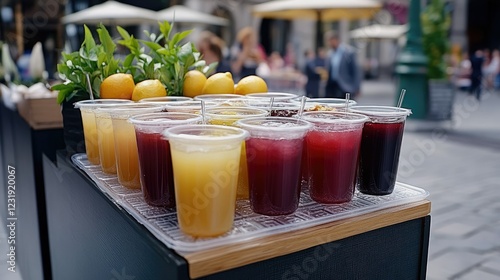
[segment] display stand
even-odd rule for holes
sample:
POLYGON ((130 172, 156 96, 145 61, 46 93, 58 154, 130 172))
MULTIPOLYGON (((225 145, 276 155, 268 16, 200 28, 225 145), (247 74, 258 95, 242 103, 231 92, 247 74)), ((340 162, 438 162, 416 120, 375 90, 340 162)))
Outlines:
POLYGON ((168 246, 142 222, 108 194, 83 170, 75 165, 64 153, 59 152, 56 163, 48 158, 44 160, 48 223, 53 279, 99 279, 128 276, 137 279, 186 279, 193 278, 216 279, 349 279, 425 279, 426 272, 430 225, 430 202, 425 199, 326 223, 294 229, 261 237, 254 237, 211 248, 188 252, 177 251, 168 246))

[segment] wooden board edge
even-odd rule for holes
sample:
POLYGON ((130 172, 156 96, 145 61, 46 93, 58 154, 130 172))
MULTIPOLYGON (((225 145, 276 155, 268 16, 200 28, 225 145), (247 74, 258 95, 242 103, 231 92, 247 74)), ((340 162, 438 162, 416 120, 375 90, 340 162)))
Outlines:
POLYGON ((308 228, 301 229, 265 237, 256 239, 250 241, 188 254, 178 253, 186 259, 189 265, 189 273, 191 278, 196 278, 231 269, 268 259, 292 253, 373 230, 411 220, 424 217, 430 214, 431 204, 427 199, 413 203, 384 209, 363 215, 332 222, 308 228))

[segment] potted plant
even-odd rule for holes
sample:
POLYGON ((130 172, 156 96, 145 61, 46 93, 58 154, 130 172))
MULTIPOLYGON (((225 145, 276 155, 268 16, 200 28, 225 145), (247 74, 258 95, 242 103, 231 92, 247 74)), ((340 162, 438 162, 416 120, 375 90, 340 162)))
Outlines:
POLYGON ((73 104, 78 101, 92 98, 100 98, 100 86, 103 80, 114 73, 127 73, 132 75, 135 83, 148 79, 159 79, 167 91, 168 95, 182 95, 182 91, 185 73, 189 70, 196 69, 208 75, 218 64, 206 65, 205 61, 201 59, 201 55, 191 42, 180 43, 192 30, 173 33, 173 24, 166 22, 159 23, 160 34, 151 34, 145 30, 148 40, 138 40, 118 25, 117 29, 122 39, 115 43, 106 28, 102 24, 97 27, 99 42, 95 41, 89 28, 84 25, 85 37, 80 49, 71 53, 63 53, 61 61, 58 65, 58 73, 63 82, 51 88, 58 91, 58 101, 62 106, 63 121, 65 138, 67 149, 70 154, 85 151, 82 122, 79 110, 73 108, 73 104), (117 43, 127 48, 130 53, 123 59, 115 58, 115 52, 117 43))
POLYGON ((447 120, 451 119, 451 114, 454 94, 452 86, 447 73, 447 57, 450 49, 449 45, 448 32, 450 27, 451 19, 449 14, 446 9, 445 4, 443 0, 431 0, 421 15, 424 51, 428 58, 427 73, 429 81, 428 118, 435 120, 447 120))

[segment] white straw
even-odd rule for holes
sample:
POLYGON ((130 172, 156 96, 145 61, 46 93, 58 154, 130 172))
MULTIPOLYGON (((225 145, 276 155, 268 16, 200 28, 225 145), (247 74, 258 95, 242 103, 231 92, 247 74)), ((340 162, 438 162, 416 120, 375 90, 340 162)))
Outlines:
POLYGON ((400 95, 397 106, 399 108, 401 108, 404 98, 406 91, 406 89, 402 89, 400 95))
POLYGON ((270 100, 269 111, 269 115, 273 114, 272 113, 272 110, 274 101, 274 97, 271 97, 270 100))
POLYGON ((298 118, 302 118, 303 113, 305 108, 306 98, 306 96, 302 96, 301 100, 301 104, 298 116, 300 117, 298 118))
POLYGON ((91 101, 92 100, 94 100, 94 99, 91 83, 90 78, 88 72, 86 75, 87 85, 91 101))
POLYGON ((206 114, 205 101, 203 100, 201 100, 201 106, 202 122, 204 124, 206 124, 206 114))
POLYGON ((350 93, 346 93, 345 100, 346 100, 345 103, 345 112, 348 112, 349 110, 349 109, 350 93))

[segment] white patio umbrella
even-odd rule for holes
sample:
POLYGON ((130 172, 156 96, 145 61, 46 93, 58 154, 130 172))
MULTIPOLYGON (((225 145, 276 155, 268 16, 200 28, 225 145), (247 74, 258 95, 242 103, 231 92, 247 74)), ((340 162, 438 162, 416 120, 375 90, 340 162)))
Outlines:
POLYGON ((228 20, 223 18, 204 13, 187 7, 182 5, 175 5, 168 8, 157 12, 157 20, 173 22, 175 17, 175 23, 207 24, 214 25, 226 26, 229 24, 228 20))
POLYGON ((307 19, 316 20, 316 43, 320 45, 323 32, 321 23, 322 21, 345 20, 370 19, 381 9, 382 5, 379 1, 373 0, 277 0, 253 6, 253 14, 260 17, 264 18, 285 19, 289 20, 300 19, 307 19))
POLYGON ((136 25, 146 23, 157 23, 157 13, 154 11, 130 5, 117 2, 112 0, 88 8, 83 10, 63 17, 61 21, 65 24, 75 23, 73 24, 97 24, 102 23, 106 25, 120 25, 124 26, 129 25, 136 25))
POLYGON ((350 37, 354 39, 364 39, 368 40, 373 39, 398 39, 404 35, 408 30, 408 25, 385 25, 375 24, 373 25, 366 26, 350 31, 350 37))

